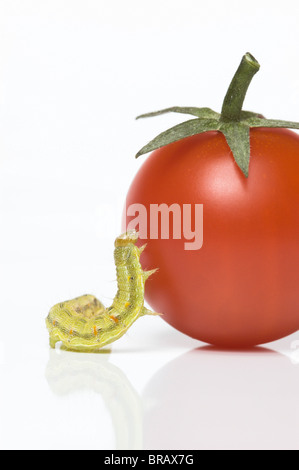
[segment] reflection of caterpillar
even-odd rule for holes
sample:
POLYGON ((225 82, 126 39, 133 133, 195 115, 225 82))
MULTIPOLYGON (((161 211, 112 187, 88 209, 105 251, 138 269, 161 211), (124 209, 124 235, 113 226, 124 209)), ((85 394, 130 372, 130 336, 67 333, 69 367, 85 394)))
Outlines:
POLYGON ((116 265, 118 290, 111 306, 106 309, 102 303, 92 295, 87 295, 55 305, 50 311, 46 321, 50 336, 50 346, 54 348, 56 343, 61 341, 65 348, 78 351, 91 351, 102 347, 114 341, 123 336, 130 326, 140 317, 147 314, 157 315, 144 307, 144 288, 147 278, 157 270, 143 271, 140 262, 140 256, 145 246, 138 248, 135 244, 138 238, 137 232, 129 231, 118 237, 115 242, 114 260, 116 265))
MULTIPOLYGON (((93 401, 86 403, 85 408, 86 413, 92 413, 94 418, 100 417, 103 403, 110 414, 115 436, 115 447, 107 447, 123 450, 141 449, 143 444, 142 405, 141 398, 121 369, 109 362, 109 354, 73 354, 68 351, 60 351, 50 350, 49 361, 45 372, 46 378, 52 392, 59 396, 68 396, 68 402, 72 401, 71 395, 78 392, 88 394, 92 392, 98 395, 99 400, 98 407, 94 407, 93 401)), ((107 426, 101 426, 97 428, 99 449, 104 449, 102 441, 108 439, 109 427, 107 433, 107 426)), ((72 407, 68 407, 65 417, 67 421, 76 419, 72 411, 72 407), (68 411, 71 416, 67 415, 68 411)), ((77 448, 75 439, 72 448, 77 448)))

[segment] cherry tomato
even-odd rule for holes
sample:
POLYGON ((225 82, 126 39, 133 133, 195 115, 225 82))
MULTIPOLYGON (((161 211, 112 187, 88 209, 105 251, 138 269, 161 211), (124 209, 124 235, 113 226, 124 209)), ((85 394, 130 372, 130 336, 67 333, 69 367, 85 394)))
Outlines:
MULTIPOLYGON (((299 329, 299 135, 289 129, 255 128, 250 130, 251 154, 248 179, 239 169, 222 133, 212 131, 185 138, 154 151, 144 162, 133 181, 127 196, 126 207, 136 203, 145 205, 150 226, 150 204, 192 204, 203 204, 203 246, 197 250, 185 250, 185 238, 179 239, 147 239, 147 249, 142 253, 141 261, 145 269, 160 268, 146 283, 146 300, 155 311, 163 314, 162 318, 179 331, 204 342, 226 347, 247 347, 272 341, 292 333, 299 329)), ((126 216, 124 229, 134 217, 126 216)), ((145 241, 139 240, 140 246, 145 241)))

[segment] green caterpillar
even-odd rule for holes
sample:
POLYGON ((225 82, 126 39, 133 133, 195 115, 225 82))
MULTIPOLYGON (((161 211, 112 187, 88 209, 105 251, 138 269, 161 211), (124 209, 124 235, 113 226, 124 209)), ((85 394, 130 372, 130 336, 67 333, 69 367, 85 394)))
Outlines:
POLYGON ((116 267, 118 290, 111 306, 107 308, 95 297, 91 295, 85 295, 72 300, 57 304, 50 311, 46 319, 46 324, 50 337, 50 346, 54 349, 57 342, 61 342, 65 349, 84 352, 93 351, 113 342, 125 334, 129 327, 140 317, 146 315, 160 315, 151 311, 144 306, 144 291, 146 279, 158 270, 143 271, 140 261, 140 256, 146 245, 140 248, 135 245, 138 238, 137 231, 128 231, 118 237, 115 241, 114 259, 116 267))

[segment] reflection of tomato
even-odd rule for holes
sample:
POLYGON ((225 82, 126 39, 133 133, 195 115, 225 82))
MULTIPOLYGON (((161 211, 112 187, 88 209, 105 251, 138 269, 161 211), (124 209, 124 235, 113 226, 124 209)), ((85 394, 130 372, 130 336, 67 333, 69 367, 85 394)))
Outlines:
MULTIPOLYGON (((160 267, 158 272, 146 284, 146 300, 155 311, 164 313, 163 318, 177 329, 190 336, 209 343, 232 347, 248 346, 268 342, 290 334, 299 328, 299 135, 288 130, 259 128, 251 130, 251 159, 248 179, 238 169, 223 135, 217 132, 208 132, 183 139, 153 152, 139 170, 128 192, 127 207, 134 203, 144 204, 150 214, 150 204, 203 204, 203 247, 196 251, 184 251, 185 240, 172 240, 150 239, 141 259, 145 268, 160 267)), ((127 216, 127 223, 134 218, 127 216)))
POLYGON ((257 348, 241 354, 219 351, 209 345, 189 352, 169 362, 154 375, 143 391, 144 415, 144 449, 251 450, 299 450, 299 431, 298 427, 299 413, 297 398, 299 391, 299 377, 297 367, 287 357, 265 348, 257 348))

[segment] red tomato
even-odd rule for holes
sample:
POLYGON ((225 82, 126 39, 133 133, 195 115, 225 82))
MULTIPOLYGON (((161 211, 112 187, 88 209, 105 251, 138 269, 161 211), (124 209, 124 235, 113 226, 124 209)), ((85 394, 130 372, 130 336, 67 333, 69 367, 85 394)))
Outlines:
MULTIPOLYGON (((154 311, 163 313, 163 319, 178 330, 201 341, 225 347, 247 347, 272 341, 292 333, 299 329, 299 135, 289 130, 256 128, 250 130, 251 146, 251 156, 248 179, 244 176, 236 164, 223 134, 213 131, 189 137, 154 151, 146 160, 138 172, 128 192, 126 206, 136 203, 143 204, 150 214, 150 204, 203 204, 203 246, 198 250, 184 250, 185 239, 147 239, 147 249, 142 253, 141 261, 145 269, 160 268, 146 283, 146 300, 154 311)), ((126 226, 134 217, 126 217, 126 226)))

